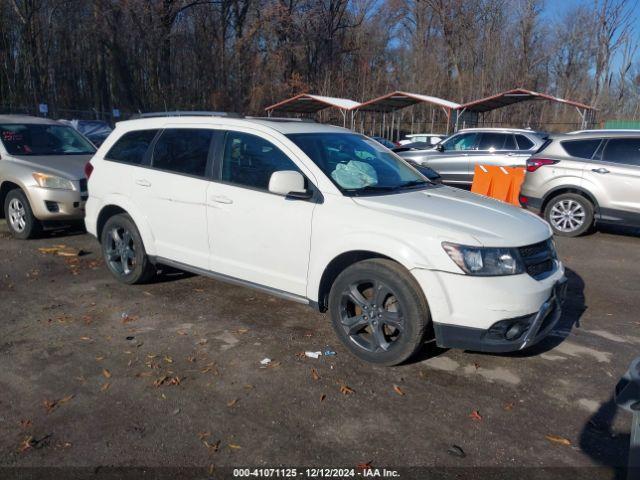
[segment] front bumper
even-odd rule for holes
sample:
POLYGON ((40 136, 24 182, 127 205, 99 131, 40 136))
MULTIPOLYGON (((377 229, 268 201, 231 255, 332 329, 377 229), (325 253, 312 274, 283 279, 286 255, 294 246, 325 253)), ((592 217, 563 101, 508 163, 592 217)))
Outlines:
POLYGON ((498 321, 487 330, 452 325, 433 323, 438 346, 444 348, 455 348, 467 350, 487 352, 508 352, 520 350, 532 346, 547 336, 559 321, 562 313, 562 305, 566 296, 567 280, 563 277, 553 288, 551 296, 545 301, 537 312, 526 316, 498 321), (512 337, 507 333, 511 331, 515 332, 512 337))
POLYGON ((86 192, 81 192, 77 190, 62 190, 34 187, 28 187, 27 192, 31 208, 36 218, 42 221, 51 221, 78 220, 84 218, 86 197, 86 192))

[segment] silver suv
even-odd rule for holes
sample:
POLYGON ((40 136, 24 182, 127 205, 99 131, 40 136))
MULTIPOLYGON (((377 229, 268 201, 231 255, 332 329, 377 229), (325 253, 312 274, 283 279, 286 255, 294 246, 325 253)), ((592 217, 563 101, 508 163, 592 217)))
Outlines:
POLYGON ((95 152, 95 148, 89 141, 73 128, 52 120, 22 115, 0 115, 0 205, 10 231, 15 238, 25 239, 35 237, 43 227, 43 222, 57 221, 78 220, 84 218, 84 204, 87 198, 87 183, 84 171, 84 167, 95 152))
POLYGON ((578 236, 586 232, 596 223, 613 223, 640 227, 640 130, 618 131, 594 130, 552 137, 544 147, 527 162, 527 173, 521 189, 520 202, 524 207, 543 214, 556 234, 566 236, 578 236))
POLYGON ((464 186, 472 185, 475 165, 520 166, 524 166, 528 158, 543 145, 545 134, 523 129, 484 128, 463 129, 454 135, 436 145, 434 149, 422 150, 411 150, 397 153, 402 157, 433 169, 441 175, 443 183, 464 186))

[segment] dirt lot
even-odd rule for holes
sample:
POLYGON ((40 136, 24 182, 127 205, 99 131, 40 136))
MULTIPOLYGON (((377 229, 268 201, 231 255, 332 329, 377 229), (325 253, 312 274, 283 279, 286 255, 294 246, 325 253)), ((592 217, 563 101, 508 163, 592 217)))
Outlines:
POLYGON ((82 232, 51 234, 40 240, 21 242, 10 239, 3 221, 0 226, 0 466, 252 466, 303 465, 352 467, 368 463, 374 466, 547 467, 602 467, 588 470, 588 477, 614 478, 616 467, 626 464, 630 416, 616 410, 611 401, 612 388, 640 348, 640 299, 638 292, 639 233, 600 232, 582 239, 558 239, 561 256, 570 271, 569 301, 561 326, 541 346, 519 355, 487 355, 426 347, 424 355, 407 365, 394 368, 377 368, 355 360, 337 342, 327 317, 303 306, 205 278, 173 273, 150 285, 129 287, 115 282, 101 261, 97 241, 82 232), (301 357, 301 351, 334 349, 338 355, 313 359, 301 357), (449 451, 456 444, 467 454, 463 459, 449 451), (259 361, 267 357, 273 361, 266 369, 259 361))

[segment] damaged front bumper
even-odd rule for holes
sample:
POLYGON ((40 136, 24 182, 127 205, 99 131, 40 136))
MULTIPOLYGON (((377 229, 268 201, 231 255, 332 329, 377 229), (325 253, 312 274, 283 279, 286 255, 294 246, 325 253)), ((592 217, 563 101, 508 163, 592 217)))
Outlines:
POLYGON ((564 276, 554 284, 551 295, 540 307, 538 311, 531 314, 509 319, 500 320, 487 329, 476 328, 433 322, 438 346, 445 348, 455 348, 467 350, 487 352, 508 352, 520 350, 532 346, 547 336, 558 322, 562 313, 562 305, 566 296, 567 280, 564 276))

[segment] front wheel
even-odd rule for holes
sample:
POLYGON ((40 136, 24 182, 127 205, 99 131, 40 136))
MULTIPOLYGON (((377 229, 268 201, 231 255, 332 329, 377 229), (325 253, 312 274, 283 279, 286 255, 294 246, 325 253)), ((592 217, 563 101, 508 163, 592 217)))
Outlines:
POLYGON ((565 193, 551 199, 545 208, 544 217, 551 226, 554 233, 561 236, 576 237, 585 233, 592 227, 594 219, 594 206, 589 200, 582 196, 574 193, 565 193))
POLYGON ((42 228, 41 223, 34 215, 29 202, 24 192, 18 189, 14 189, 8 193, 5 199, 4 210, 6 220, 10 231, 13 236, 18 239, 30 239, 35 237, 41 232, 42 228))
POLYGON ((341 340, 355 356, 368 362, 390 366, 402 363, 418 351, 423 344, 426 328, 430 321, 430 315, 426 300, 418 284, 403 267, 392 261, 384 259, 372 259, 359 262, 345 269, 335 280, 329 296, 329 309, 334 329, 341 340))
POLYGON ((122 283, 131 284, 144 283, 150 280, 156 273, 156 267, 151 262, 146 253, 142 239, 135 224, 128 214, 117 214, 108 219, 103 228, 101 236, 101 243, 105 262, 113 275, 122 283))

